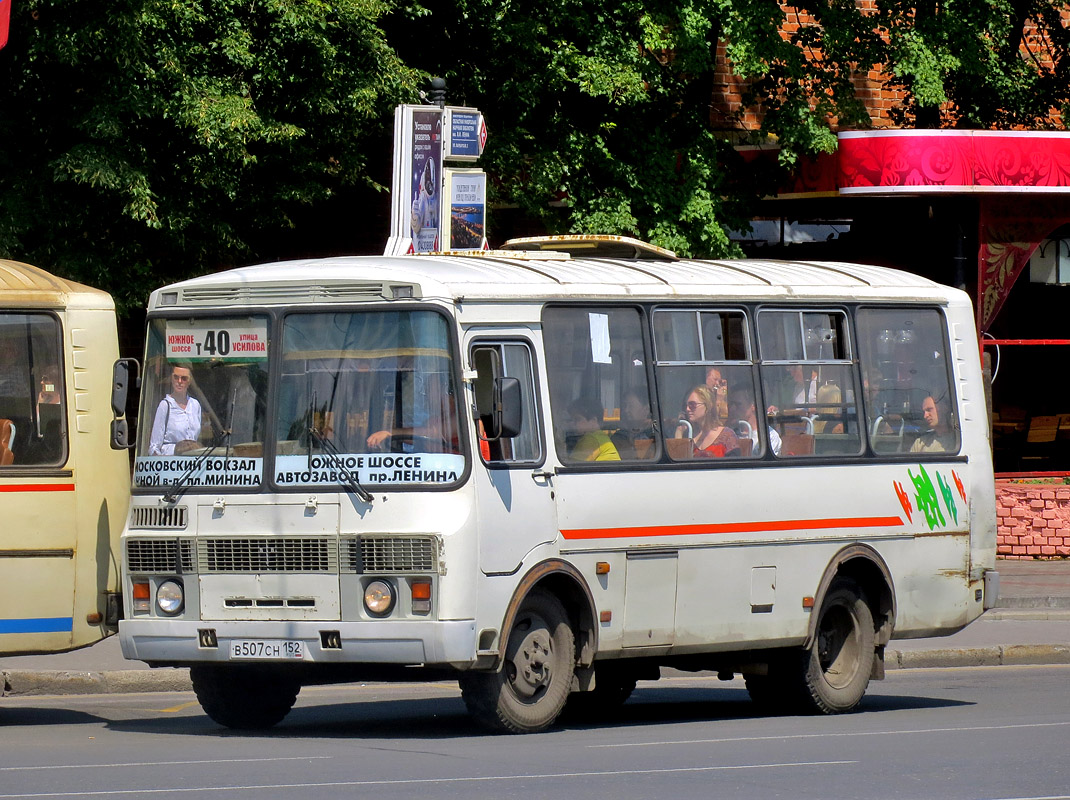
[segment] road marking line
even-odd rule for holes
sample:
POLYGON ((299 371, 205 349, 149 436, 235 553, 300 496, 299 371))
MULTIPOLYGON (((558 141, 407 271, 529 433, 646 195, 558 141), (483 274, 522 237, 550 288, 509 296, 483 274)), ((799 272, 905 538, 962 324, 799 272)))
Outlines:
POLYGON ((16 798, 113 796, 117 795, 210 792, 260 791, 267 789, 308 789, 312 788, 380 786, 507 781, 555 778, 606 777, 760 769, 815 766, 835 766, 861 763, 857 761, 836 760, 831 761, 794 762, 761 764, 671 768, 640 770, 627 770, 487 776, 477 777, 440 777, 417 779, 352 781, 336 781, 332 782, 206 787, 180 787, 93 791, 11 794, 0 794, 0 800, 10 800, 16 798))
POLYGON ((181 711, 191 707, 199 705, 198 701, 191 701, 173 707, 162 709, 157 709, 158 713, 173 713, 181 711))
POLYGON ((139 762, 133 762, 102 764, 98 763, 86 764, 71 764, 28 766, 0 767, 0 772, 21 771, 71 769, 137 767, 207 764, 242 763, 265 762, 287 760, 331 759, 333 756, 312 755, 304 756, 265 758, 220 759, 206 760, 139 762))
POLYGON ((711 739, 673 740, 646 742, 586 745, 588 748, 599 749, 696 744, 727 743, 749 741, 774 741, 800 739, 844 737, 881 736, 909 734, 960 732, 972 732, 990 730, 1005 730, 1050 727, 1070 726, 1070 722, 1053 722, 1004 725, 924 729, 838 733, 825 733, 740 737, 731 737, 711 739))

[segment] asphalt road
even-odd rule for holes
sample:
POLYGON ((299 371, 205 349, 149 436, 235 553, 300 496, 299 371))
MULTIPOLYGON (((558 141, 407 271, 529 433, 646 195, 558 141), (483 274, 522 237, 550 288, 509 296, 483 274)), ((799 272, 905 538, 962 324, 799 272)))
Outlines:
POLYGON ((898 670, 872 686, 860 712, 836 717, 757 717, 740 680, 723 683, 709 677, 680 677, 644 684, 614 718, 594 724, 565 724, 543 735, 487 736, 468 720, 454 684, 375 685, 305 688, 291 716, 271 732, 252 736, 223 730, 203 716, 190 693, 129 694, 0 698, 0 798, 104 797, 287 798, 506 798, 739 798, 949 800, 1070 799, 1070 666, 898 670))

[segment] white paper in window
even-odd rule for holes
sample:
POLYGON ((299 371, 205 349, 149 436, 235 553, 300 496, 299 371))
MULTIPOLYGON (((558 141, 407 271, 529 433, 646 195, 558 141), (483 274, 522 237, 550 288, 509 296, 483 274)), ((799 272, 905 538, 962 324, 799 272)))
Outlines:
POLYGON ((589 313, 589 323, 593 363, 611 364, 610 345, 609 318, 607 314, 589 313))

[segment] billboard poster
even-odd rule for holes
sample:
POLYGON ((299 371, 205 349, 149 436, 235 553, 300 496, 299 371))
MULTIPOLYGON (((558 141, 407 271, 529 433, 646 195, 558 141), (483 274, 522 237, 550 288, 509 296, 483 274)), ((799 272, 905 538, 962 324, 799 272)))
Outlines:
POLYGON ((445 111, 444 132, 445 156, 446 160, 476 161, 482 153, 486 140, 486 126, 481 113, 476 108, 446 107, 445 111))
POLYGON ((485 212, 486 206, 486 174, 480 169, 446 169, 445 189, 449 212, 448 228, 444 233, 443 249, 458 250, 479 250, 485 248, 486 238, 485 212))
POLYGON ((411 214, 411 236, 413 252, 426 252, 439 249, 439 209, 442 173, 442 112, 438 109, 413 109, 410 182, 411 214))

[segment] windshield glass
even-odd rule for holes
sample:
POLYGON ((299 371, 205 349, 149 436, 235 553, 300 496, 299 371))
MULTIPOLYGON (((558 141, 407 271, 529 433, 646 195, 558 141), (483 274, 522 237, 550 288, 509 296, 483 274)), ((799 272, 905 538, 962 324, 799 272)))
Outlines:
POLYGON ((282 364, 277 387, 278 396, 276 482, 279 486, 336 485, 346 480, 338 468, 348 469, 365 488, 386 484, 442 485, 458 481, 464 469, 454 377, 454 362, 446 319, 436 312, 417 310, 292 314, 284 319, 282 364), (338 456, 330 455, 331 444, 338 456))
POLYGON ((155 319, 149 323, 134 481, 135 487, 164 489, 180 481, 184 487, 255 487, 262 483, 267 391, 268 319, 264 316, 219 318, 155 319))

